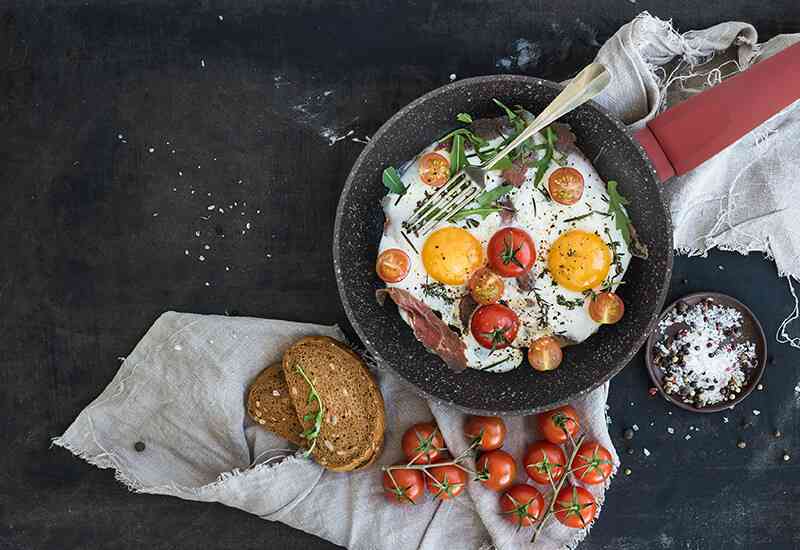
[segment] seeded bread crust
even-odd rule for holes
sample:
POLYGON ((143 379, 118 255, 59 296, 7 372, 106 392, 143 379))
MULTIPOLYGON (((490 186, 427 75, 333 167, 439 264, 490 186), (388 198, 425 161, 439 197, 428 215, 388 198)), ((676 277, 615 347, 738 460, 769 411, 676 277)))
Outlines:
POLYGON ((296 412, 298 420, 305 430, 313 426, 313 419, 304 420, 304 415, 317 412, 317 401, 308 402, 309 386, 297 369, 298 365, 313 383, 323 403, 324 413, 319 435, 311 455, 320 464, 329 470, 345 472, 365 467, 375 461, 382 449, 385 427, 384 402, 378 387, 361 358, 342 343, 327 337, 306 337, 292 345, 286 352, 283 359, 283 371, 296 412))
POLYGON ((281 364, 275 363, 262 370, 248 389, 247 412, 251 419, 265 429, 274 433, 301 447, 306 447, 307 443, 300 435, 304 429, 300 423, 292 400, 289 395, 289 388, 286 382, 281 364))

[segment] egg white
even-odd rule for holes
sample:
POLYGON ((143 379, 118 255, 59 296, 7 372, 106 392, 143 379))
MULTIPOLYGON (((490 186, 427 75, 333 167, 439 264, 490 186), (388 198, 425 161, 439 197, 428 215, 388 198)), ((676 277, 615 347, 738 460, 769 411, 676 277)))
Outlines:
MULTIPOLYGON (((387 222, 379 247, 379 252, 389 248, 400 248, 410 257, 410 271, 402 281, 386 285, 404 289, 440 314, 444 322, 458 329, 466 346, 466 359, 469 367, 494 372, 505 372, 521 365, 525 348, 538 337, 554 335, 573 343, 583 342, 601 326, 588 315, 588 302, 582 294, 559 286, 546 269, 549 246, 561 235, 574 228, 598 234, 606 244, 614 243, 612 250, 617 261, 611 265, 608 278, 615 289, 622 280, 630 261, 629 249, 612 216, 594 214, 576 221, 566 221, 591 211, 608 212, 608 193, 605 185, 588 159, 577 148, 557 163, 552 161, 542 180, 545 185, 551 172, 562 166, 573 166, 583 174, 585 186, 582 197, 575 205, 565 206, 548 199, 534 187, 535 169, 528 169, 524 183, 507 194, 517 211, 515 218, 509 226, 525 229, 535 241, 537 256, 532 272, 536 280, 534 291, 528 292, 520 289, 515 279, 505 278, 504 302, 520 317, 520 328, 512 346, 492 352, 479 344, 459 319, 459 299, 468 292, 466 285, 436 285, 436 292, 426 291, 426 285, 436 282, 427 275, 420 255, 426 238, 437 229, 451 225, 466 229, 481 242, 485 254, 488 241, 497 230, 504 226, 498 213, 493 213, 482 219, 478 216, 471 217, 480 224, 476 227, 467 227, 464 221, 456 223, 441 222, 425 235, 402 234, 402 222, 410 218, 418 203, 435 190, 421 181, 418 172, 418 162, 421 156, 437 148, 434 142, 401 168, 401 178, 408 191, 402 196, 390 193, 381 202, 387 222)), ((504 184, 500 171, 492 171, 487 179, 486 191, 504 184)), ((468 162, 475 164, 480 162, 477 157, 467 157, 468 162)), ((436 152, 449 159, 448 150, 437 150, 436 152)), ((400 315, 410 324, 403 310, 400 315)), ((536 141, 543 144, 543 139, 537 135, 536 141)), ((502 138, 496 138, 491 145, 498 143, 502 138)))

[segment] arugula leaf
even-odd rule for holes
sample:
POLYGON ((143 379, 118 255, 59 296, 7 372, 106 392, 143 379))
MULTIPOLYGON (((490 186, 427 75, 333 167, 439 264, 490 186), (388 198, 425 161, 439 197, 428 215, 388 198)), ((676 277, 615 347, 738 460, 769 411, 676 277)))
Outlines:
POLYGON ((488 207, 494 203, 500 198, 512 190, 514 186, 506 185, 501 185, 491 190, 483 192, 482 194, 477 197, 476 201, 480 207, 484 208, 488 207))
POLYGON ((460 122, 467 124, 471 124, 473 121, 472 117, 468 113, 464 113, 462 112, 457 115, 456 119, 460 122))
POLYGON ((630 224, 631 222, 622 206, 628 205, 629 201, 622 195, 617 190, 618 183, 612 179, 607 182, 607 187, 609 195, 609 213, 614 215, 616 226, 628 245, 631 241, 630 224))
POLYGON ((534 185, 538 187, 553 158, 554 150, 555 134, 551 128, 547 127, 544 132, 546 142, 546 146, 544 157, 537 162, 537 169, 534 181, 534 185))
POLYGON ((406 192, 406 186, 403 184, 399 175, 394 167, 390 166, 383 170, 382 180, 385 187, 391 192, 403 196, 406 192))
POLYGON ((514 168, 512 162, 507 156, 496 162, 492 169, 493 170, 506 170, 514 168))
POLYGON ((490 214, 502 211, 502 208, 498 207, 479 207, 481 208, 462 209, 449 218, 449 221, 454 222, 460 221, 474 215, 480 215, 484 219, 490 214))
POLYGON ((462 169, 466 163, 464 147, 464 136, 461 134, 457 134, 453 136, 450 157, 450 173, 451 177, 462 169))
POLYGON ((504 110, 510 121, 514 122, 513 121, 520 118, 518 114, 504 104, 499 100, 493 97, 493 102, 504 110))

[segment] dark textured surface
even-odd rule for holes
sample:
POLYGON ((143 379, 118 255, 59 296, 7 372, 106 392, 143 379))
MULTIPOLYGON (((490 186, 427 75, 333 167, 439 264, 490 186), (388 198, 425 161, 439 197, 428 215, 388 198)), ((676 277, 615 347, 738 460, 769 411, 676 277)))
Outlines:
POLYGON ((555 84, 532 78, 513 76, 496 76, 468 79, 440 88, 406 106, 377 131, 350 172, 340 199, 334 233, 334 262, 339 288, 348 317, 367 348, 381 363, 387 364, 426 395, 478 414, 506 413, 529 414, 567 402, 599 386, 626 365, 646 339, 660 312, 670 279, 672 263, 672 239, 670 218, 649 162, 621 124, 592 103, 584 105, 561 119, 572 127, 582 152, 592 160, 602 179, 619 181, 619 190, 631 201, 627 211, 649 253, 648 261, 632 260, 619 293, 627 305, 623 321, 604 328, 580 345, 570 347, 559 370, 540 374, 526 364, 508 373, 496 374, 469 369, 458 374, 446 368, 440 358, 426 351, 393 307, 382 307, 375 301, 375 290, 384 286, 375 274, 374 263, 384 224, 383 210, 376 206, 386 191, 380 183, 382 170, 388 165, 400 165, 436 139, 453 129, 453 121, 459 112, 468 112, 479 119, 499 115, 493 97, 508 105, 520 104, 533 113, 543 110, 561 90, 555 84))
MULTIPOLYGON (((800 7, 796 1, 697 0, 566 0, 555 3, 522 0, 388 5, 378 1, 272 1, 263 6, 224 1, 179 1, 166 7, 151 3, 0 3, 0 176, 3 208, 0 217, 0 437, 0 549, 330 549, 330 544, 296 530, 225 507, 128 492, 109 472, 98 470, 48 443, 111 381, 119 362, 164 310, 243 314, 303 321, 345 322, 331 266, 331 239, 336 202, 345 179, 363 145, 346 139, 330 147, 323 128, 369 136, 401 106, 450 80, 501 71, 507 58, 509 71, 558 80, 574 73, 620 25, 645 8, 687 30, 731 19, 754 22, 764 39, 779 32, 800 32, 800 7), (214 202, 247 201, 254 226, 245 236, 238 211, 206 220, 210 191, 214 202), (536 45, 532 60, 521 68, 516 43, 521 37, 536 45), (203 241, 214 247, 200 263, 203 241)), ((614 441, 632 475, 615 478, 602 515, 580 550, 718 549, 723 548, 785 550, 800 547, 800 404, 793 390, 800 379, 797 351, 771 343, 773 359, 758 390, 729 415, 691 415, 647 394, 649 380, 640 354, 613 380, 609 400, 614 441), (630 444, 621 438, 622 429, 636 423, 641 427, 630 444), (783 448, 791 452, 792 462, 781 462, 783 448)), ((793 306, 785 281, 778 280, 774 265, 760 257, 715 253, 708 259, 676 258, 669 300, 692 291, 715 290, 736 296, 754 310, 770 339, 793 306)))

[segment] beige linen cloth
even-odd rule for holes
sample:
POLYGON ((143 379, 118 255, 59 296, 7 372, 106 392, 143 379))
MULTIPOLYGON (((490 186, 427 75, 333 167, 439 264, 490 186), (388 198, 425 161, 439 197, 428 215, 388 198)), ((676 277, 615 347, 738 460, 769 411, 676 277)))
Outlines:
MULTIPOLYGON (((303 530, 352 549, 529 548, 530 529, 518 532, 498 515, 498 496, 473 482, 462 497, 442 503, 428 499, 421 505, 401 507, 388 504, 382 495, 380 466, 402 460, 399 440, 404 430, 415 422, 436 419, 453 454, 467 447, 462 432, 464 416, 450 407, 422 399, 400 379, 377 366, 373 369, 385 398, 387 418, 386 447, 376 466, 352 474, 331 473, 297 454, 282 441, 247 420, 243 403, 248 382, 265 366, 279 359, 284 349, 302 335, 323 334, 344 339, 338 328, 271 320, 196 315, 167 312, 158 319, 127 358, 111 383, 55 442, 100 468, 113 468, 118 479, 136 492, 169 495, 191 500, 218 502, 303 530), (146 444, 137 452, 137 441, 146 444)), ((759 250, 775 259, 782 274, 800 274, 790 211, 783 197, 796 192, 797 157, 791 149, 800 137, 795 111, 791 108, 687 176, 669 184, 667 191, 676 225, 675 240, 679 250, 702 253, 714 246, 738 250, 759 250)), ((702 86, 725 77, 729 68, 742 68, 790 44, 796 38, 780 37, 758 47, 754 28, 742 23, 728 23, 678 36, 667 23, 643 14, 620 29, 599 52, 598 59, 610 68, 615 81, 600 102, 625 121, 634 125, 702 86), (733 58, 721 53, 733 47, 733 58)), ((607 384, 574 403, 588 435, 613 451, 606 424, 607 384)), ((509 436, 505 446, 519 461, 526 445, 538 437, 532 417, 508 417, 509 436)), ((536 548, 544 549, 573 548, 586 536, 582 530, 570 530, 551 520, 536 548)), ((591 489, 602 504, 606 487, 591 489)))

